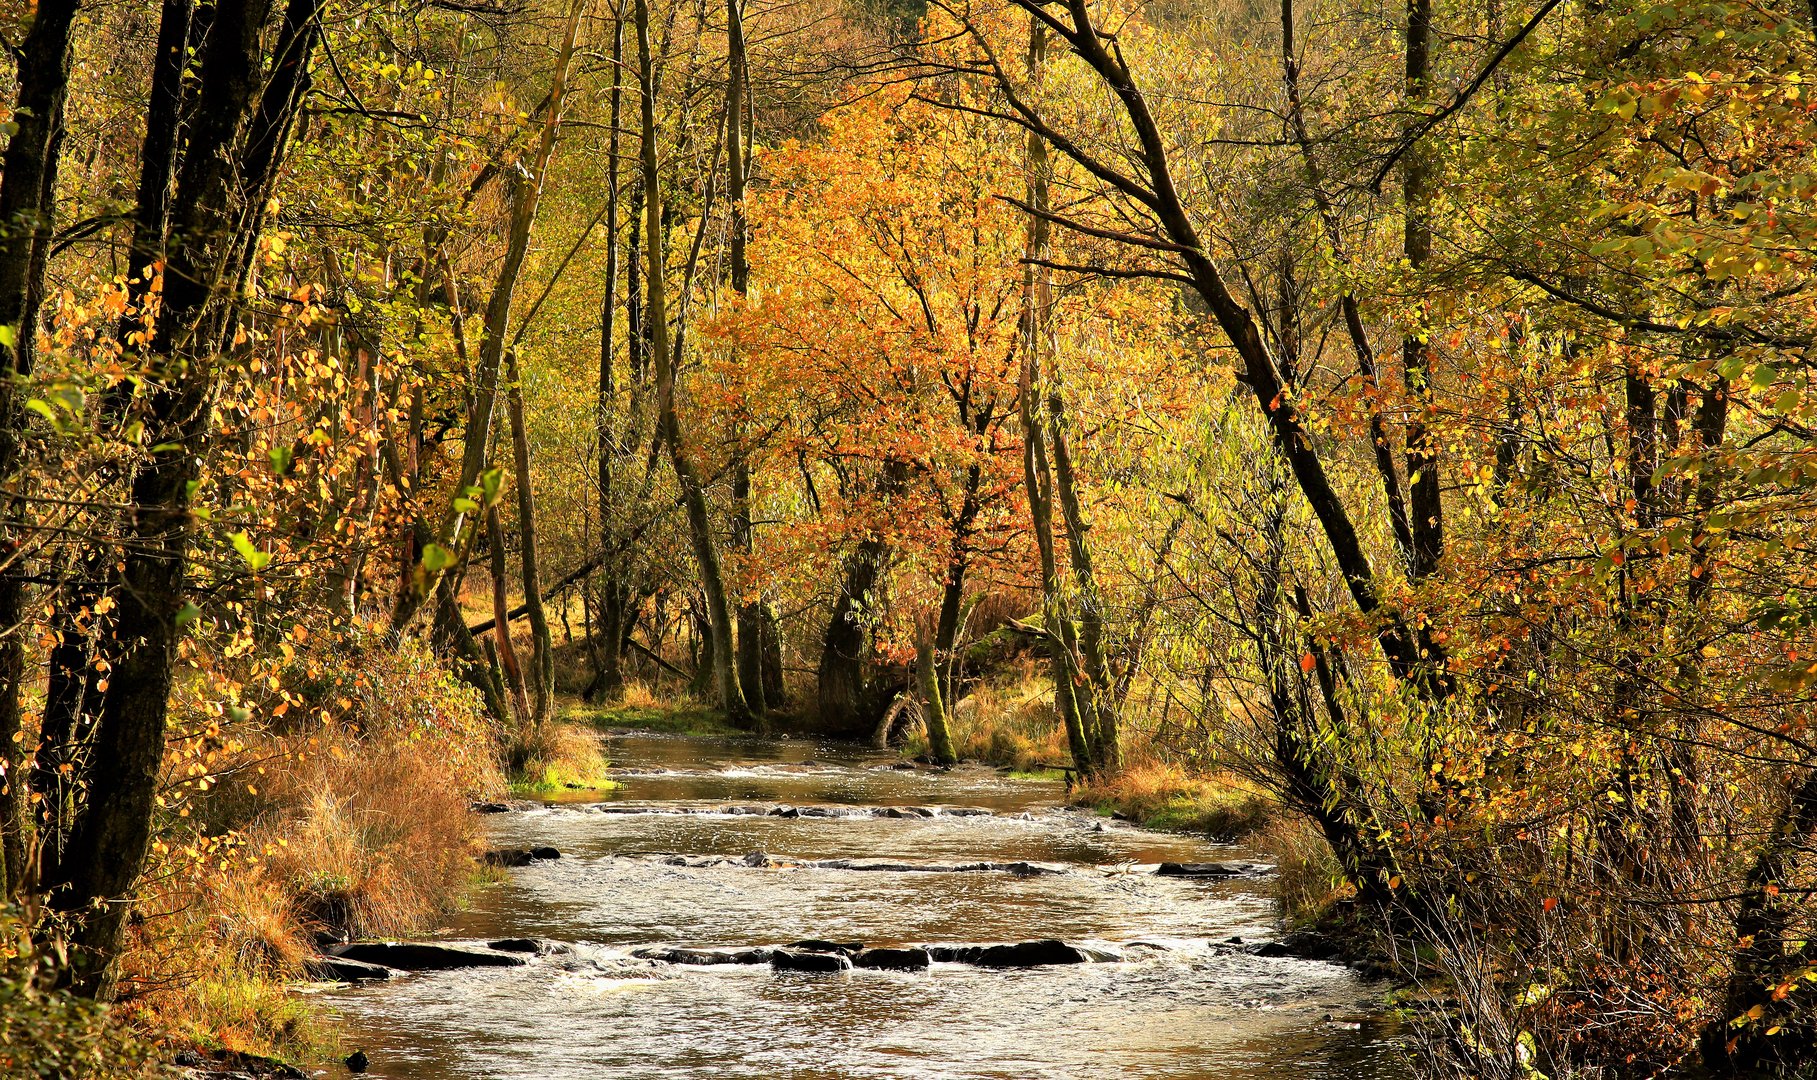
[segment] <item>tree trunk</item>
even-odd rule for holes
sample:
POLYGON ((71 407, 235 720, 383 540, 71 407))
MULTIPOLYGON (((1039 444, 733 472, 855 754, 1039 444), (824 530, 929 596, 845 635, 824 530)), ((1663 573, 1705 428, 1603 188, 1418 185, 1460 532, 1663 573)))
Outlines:
POLYGON ((23 488, 27 478, 20 474, 24 411, 19 399, 33 366, 45 266, 54 223, 54 206, 78 0, 46 0, 40 3, 19 52, 13 134, 0 161, 0 332, 11 337, 0 341, 0 484, 19 492, 0 503, 0 902, 15 896, 27 885, 30 807, 25 774, 22 697, 26 675, 25 638, 26 613, 23 558, 23 488))
POLYGON ((623 690, 621 631, 624 619, 625 569, 614 531, 616 512, 616 462, 622 448, 617 425, 617 392, 615 368, 615 339, 619 266, 619 165, 623 86, 623 17, 615 13, 613 23, 606 221, 607 259, 600 319, 601 334, 597 402, 597 423, 599 540, 604 557, 601 568, 595 678, 587 696, 617 697, 623 690))
MULTIPOLYGON (((256 228, 263 207, 242 205, 246 190, 260 190, 281 161, 281 150, 235 152, 258 103, 264 29, 270 0, 218 7, 199 52, 199 94, 188 128, 188 149, 178 175, 163 297, 155 338, 166 377, 146 395, 148 443, 157 448, 132 481, 128 544, 120 562, 117 614, 107 645, 108 679, 96 727, 87 801, 75 823, 51 905, 68 921, 70 952, 62 980, 76 992, 101 998, 112 995, 114 958, 135 884, 149 849, 178 637, 191 612, 186 595, 192 478, 211 420, 217 334, 231 323, 216 310, 233 304, 222 295, 240 277, 235 254, 246 251, 244 231, 256 228)), ((293 94, 284 108, 296 109, 302 100, 293 94)))
MULTIPOLYGON (((1403 335, 1403 360, 1407 385, 1416 405, 1405 433, 1412 549, 1411 578, 1417 583, 1431 574, 1442 557, 1444 545, 1443 509, 1439 473, 1439 451, 1428 428, 1434 402, 1429 347, 1422 330, 1416 327, 1403 335)), ((1417 142, 1408 149, 1402 161, 1404 218, 1403 253, 1416 278, 1430 259, 1432 237, 1430 222, 1431 166, 1417 142)), ((1407 0, 1405 55, 1406 94, 1411 124, 1417 124, 1424 113, 1429 78, 1432 16, 1431 0, 1407 0)))
POLYGON ((1817 1026, 1797 993, 1775 992, 1775 987, 1796 984, 1815 959, 1812 947, 1797 930, 1806 899, 1796 887, 1799 863, 1807 860, 1817 835, 1817 768, 1807 763, 1799 766, 1785 807, 1746 876, 1734 926, 1736 953, 1722 1010, 1703 1033, 1701 1051, 1705 1066, 1720 1076, 1794 1076, 1817 1055, 1817 1026))
POLYGON ((718 549, 703 488, 685 445, 676 406, 676 384, 664 278, 662 203, 658 166, 654 66, 651 52, 648 0, 637 0, 633 8, 638 40, 641 88, 641 150, 645 224, 646 320, 656 385, 659 428, 680 485, 707 610, 715 690, 731 724, 748 728, 755 723, 740 686, 733 648, 733 631, 718 549))
POLYGON ((1104 647, 1104 611, 1089 545, 1088 528, 1077 492, 1077 483, 1065 430, 1063 401, 1057 389, 1050 386, 1047 397, 1049 433, 1052 445, 1052 482, 1067 529, 1068 554, 1077 596, 1077 654, 1084 680, 1074 677, 1077 706, 1097 775, 1113 773, 1120 768, 1117 704, 1104 647))
POLYGON ((916 674, 921 698, 930 754, 937 764, 950 765, 957 761, 949 729, 948 720, 939 679, 939 654, 926 619, 918 619, 917 624, 916 674))
POLYGON ((508 568, 503 531, 496 504, 486 509, 490 570, 490 589, 494 614, 493 635, 503 677, 510 694, 513 716, 520 728, 527 726, 533 717, 521 664, 511 633, 507 597, 508 568))
MULTIPOLYGON (((730 226, 730 285, 741 299, 748 291, 746 192, 747 178, 745 128, 749 104, 749 79, 741 0, 726 0, 728 64, 726 107, 729 211, 730 226)), ((777 703, 768 698, 772 681, 766 668, 766 642, 773 633, 768 608, 761 599, 749 599, 739 607, 737 632, 737 664, 741 683, 753 712, 761 717, 777 703)), ((733 475, 733 537, 738 548, 747 558, 753 552, 754 540, 751 512, 752 477, 749 462, 741 450, 733 475)))
POLYGON ((846 560, 841 584, 823 638, 816 682, 818 730, 828 735, 859 736, 875 727, 870 716, 866 675, 869 633, 869 605, 887 549, 881 537, 867 537, 846 560))
MULTIPOLYGON (((552 716, 553 674, 553 644, 542 596, 531 463, 521 379, 515 350, 507 350, 506 358, 508 386, 507 402, 516 470, 516 489, 519 517, 520 558, 527 616, 532 632, 531 668, 528 681, 531 693, 532 721, 537 724, 545 723, 552 716)), ((508 625, 500 632, 508 637, 508 625)))
MULTIPOLYGON (((1047 257, 1051 225, 1043 215, 1049 207, 1049 166, 1047 142, 1031 130, 1026 144, 1027 194, 1029 207, 1025 264, 1022 344, 1024 359, 1019 388, 1019 409, 1024 438, 1024 482, 1040 561, 1044 620, 1046 627, 1056 710, 1065 727, 1075 768, 1085 776, 1096 774, 1096 762, 1087 725, 1075 693, 1074 637, 1057 566, 1052 525, 1052 480, 1041 420, 1042 357, 1047 350, 1052 299, 1050 273, 1036 263, 1047 257)), ((1038 80, 1046 55, 1046 27, 1031 19, 1028 69, 1038 80)))

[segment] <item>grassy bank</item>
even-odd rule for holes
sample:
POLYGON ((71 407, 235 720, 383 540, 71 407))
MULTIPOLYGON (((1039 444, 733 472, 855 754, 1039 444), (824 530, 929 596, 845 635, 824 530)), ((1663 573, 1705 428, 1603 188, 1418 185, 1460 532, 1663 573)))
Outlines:
POLYGON ((618 786, 608 775, 609 762, 603 749, 600 733, 565 712, 562 718, 516 734, 508 741, 505 757, 511 794, 522 797, 576 791, 606 791, 618 786))
MULTIPOLYGON (((1079 784, 1069 792, 1070 803, 1153 830, 1203 836, 1214 841, 1247 843, 1272 858, 1278 869, 1273 881, 1283 918, 1294 927, 1327 922, 1340 901, 1351 895, 1327 843, 1315 828, 1299 817, 1286 813, 1269 794, 1241 776, 1181 759, 1144 727, 1130 726, 1122 734, 1123 769, 1115 776, 1079 784)), ((1005 768, 1013 778, 1059 780, 1066 774, 1046 766, 1070 764, 1070 753, 1045 672, 1026 665, 985 681, 958 703, 951 715, 952 735, 960 758, 1005 768)), ((910 757, 925 753, 925 742, 915 733, 903 748, 910 757)))
POLYGON ((624 730, 683 736, 708 737, 748 737, 753 733, 730 725, 721 711, 683 694, 670 698, 657 697, 645 683, 634 681, 628 683, 620 697, 608 702, 588 703, 569 697, 561 711, 561 718, 566 722, 604 732, 624 730))

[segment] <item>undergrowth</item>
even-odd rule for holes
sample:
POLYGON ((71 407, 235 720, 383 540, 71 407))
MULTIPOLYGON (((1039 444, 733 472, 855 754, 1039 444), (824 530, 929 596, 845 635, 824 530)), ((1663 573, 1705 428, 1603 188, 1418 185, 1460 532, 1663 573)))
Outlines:
POLYGON ((381 630, 356 626, 302 650, 278 676, 300 708, 278 709, 254 719, 248 709, 222 708, 220 672, 195 671, 182 688, 166 775, 173 777, 148 879, 160 884, 139 908, 122 962, 122 1014, 138 1029, 169 1045, 219 1049, 306 1064, 335 1051, 335 1031, 294 987, 309 978, 319 935, 353 938, 420 934, 433 928, 477 879, 482 839, 468 800, 502 790, 499 736, 472 691, 460 684, 420 645, 387 643, 381 630))

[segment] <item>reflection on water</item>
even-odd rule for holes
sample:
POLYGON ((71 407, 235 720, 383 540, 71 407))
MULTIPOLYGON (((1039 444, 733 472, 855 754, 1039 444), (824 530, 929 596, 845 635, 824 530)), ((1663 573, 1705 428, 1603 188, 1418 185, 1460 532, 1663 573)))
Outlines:
POLYGON ((1395 1078, 1408 1075, 1395 1047, 1367 1017, 1368 990, 1337 965, 1253 957, 1230 941, 1270 935, 1273 913, 1257 881, 1202 882, 1154 877, 1152 863, 1247 857, 1251 852, 1135 830, 1058 808, 1060 785, 1008 780, 985 768, 939 773, 893 769, 891 756, 801 742, 625 737, 610 747, 624 785, 609 798, 653 810, 751 803, 990 808, 992 815, 888 818, 603 812, 579 802, 489 820, 500 846, 556 845, 565 857, 514 872, 450 925, 456 937, 536 936, 578 944, 572 955, 540 958, 524 968, 421 974, 332 995, 346 1020, 347 1046, 367 1049, 374 1075, 396 1079, 621 1077, 742 1078, 1395 1078), (775 945, 809 936, 871 943, 986 942, 1052 937, 1116 948, 1126 961, 1004 972, 942 964, 920 974, 856 971, 836 976, 776 975, 766 967, 675 967, 629 958, 634 945, 775 945), (846 858, 934 864, 1031 860, 1063 871, 1031 877, 996 871, 900 872, 743 865, 671 866, 669 855, 738 857, 759 850, 774 861, 846 858))

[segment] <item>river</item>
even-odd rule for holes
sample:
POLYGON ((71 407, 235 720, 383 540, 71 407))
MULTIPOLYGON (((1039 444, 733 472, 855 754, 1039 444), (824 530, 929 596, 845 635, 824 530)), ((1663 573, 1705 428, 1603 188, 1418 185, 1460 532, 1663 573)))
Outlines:
POLYGON ((448 922, 451 939, 542 938, 570 947, 521 967, 415 974, 330 994, 348 1045, 369 1055, 372 1076, 402 1080, 563 1080, 658 1077, 680 1080, 971 1080, 975 1078, 1097 1080, 1301 1078, 1405 1080, 1403 1056, 1369 1009, 1380 993, 1337 964, 1253 956, 1247 949, 1276 933, 1266 879, 1194 880, 1156 876, 1155 863, 1262 858, 1245 849, 1145 831, 1063 807, 1060 784, 1009 779, 981 766, 942 772, 902 768, 892 755, 798 740, 722 740, 625 734, 607 746, 622 786, 602 795, 487 817, 494 843, 506 847, 556 846, 564 857, 515 870, 448 922), (1006 971, 945 962, 917 972, 858 970, 829 975, 774 972, 768 965, 682 966, 631 956, 643 946, 736 947, 786 945, 804 937, 882 945, 1012 942, 1054 937, 1122 959, 1006 971), (1028 861, 1040 874, 961 866, 1028 861), (798 864, 852 859, 836 868, 798 864))

